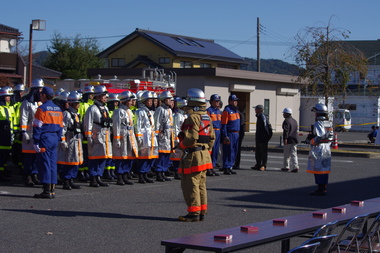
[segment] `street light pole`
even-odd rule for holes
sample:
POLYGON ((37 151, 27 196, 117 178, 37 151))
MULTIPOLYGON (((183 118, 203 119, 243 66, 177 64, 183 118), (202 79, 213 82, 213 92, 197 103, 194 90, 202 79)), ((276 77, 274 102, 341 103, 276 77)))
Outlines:
POLYGON ((28 76, 28 87, 30 87, 32 80, 32 60, 33 62, 32 55, 32 36, 33 30, 41 31, 46 30, 46 21, 44 20, 32 20, 32 23, 30 24, 29 49, 29 57, 28 76))

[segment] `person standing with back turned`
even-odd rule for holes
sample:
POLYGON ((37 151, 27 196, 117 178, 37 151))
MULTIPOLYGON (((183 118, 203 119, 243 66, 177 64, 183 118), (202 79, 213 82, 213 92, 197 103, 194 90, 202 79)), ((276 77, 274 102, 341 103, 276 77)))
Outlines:
POLYGON ((293 169, 290 171, 296 174, 299 170, 298 159, 297 154, 298 134, 298 124, 296 120, 292 116, 292 112, 291 108, 285 108, 283 111, 283 117, 285 118, 282 125, 283 132, 284 152, 284 166, 281 170, 287 173, 290 169, 290 161, 293 165, 293 169))
POLYGON ((183 216, 179 216, 180 221, 190 222, 203 221, 208 210, 207 201, 206 176, 206 170, 212 168, 212 164, 211 153, 215 138, 215 134, 213 128, 211 120, 206 111, 206 99, 203 91, 199 89, 194 88, 187 91, 187 105, 184 110, 189 114, 185 120, 181 128, 179 148, 183 150, 184 154, 181 160, 178 172, 181 174, 181 186, 184 198, 187 205, 188 214, 183 216))
POLYGON ((34 197, 39 198, 50 199, 55 197, 54 192, 55 186, 57 183, 57 153, 58 143, 61 139, 63 127, 63 115, 59 106, 55 105, 52 101, 54 94, 53 88, 48 87, 44 87, 40 93, 40 101, 43 103, 37 109, 33 123, 33 134, 34 148, 36 152, 36 162, 38 169, 40 179, 43 185, 43 192, 40 194, 35 194, 34 197))

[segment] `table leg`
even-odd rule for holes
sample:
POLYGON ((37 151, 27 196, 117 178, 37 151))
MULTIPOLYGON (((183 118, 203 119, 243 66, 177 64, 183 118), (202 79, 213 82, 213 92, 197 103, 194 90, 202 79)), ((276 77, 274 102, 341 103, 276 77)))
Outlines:
POLYGON ((284 239, 286 240, 282 240, 281 243, 281 252, 284 253, 288 252, 290 249, 290 239, 284 239))

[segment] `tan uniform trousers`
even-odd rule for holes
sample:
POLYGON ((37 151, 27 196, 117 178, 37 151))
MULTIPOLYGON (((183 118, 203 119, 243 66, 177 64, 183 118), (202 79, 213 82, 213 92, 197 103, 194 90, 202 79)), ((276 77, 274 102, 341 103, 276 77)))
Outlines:
POLYGON ((192 215, 197 215, 201 214, 203 215, 207 214, 207 200, 206 177, 206 170, 202 171, 188 174, 181 174, 182 177, 181 182, 181 186, 184 198, 185 201, 188 207, 187 211, 192 215))

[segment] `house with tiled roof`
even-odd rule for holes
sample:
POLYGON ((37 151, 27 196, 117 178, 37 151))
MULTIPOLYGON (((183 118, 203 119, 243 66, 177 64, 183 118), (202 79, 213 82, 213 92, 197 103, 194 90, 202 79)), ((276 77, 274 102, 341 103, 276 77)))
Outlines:
MULTIPOLYGON (((106 49, 97 55, 105 60, 107 67, 99 69, 87 69, 88 76, 93 80, 108 80, 111 84, 111 80, 131 80, 143 78, 144 81, 146 76, 142 74, 144 68, 155 69, 163 69, 166 76, 174 75, 176 80, 176 95, 183 97, 189 88, 198 88, 204 91, 207 98, 214 94, 219 94, 224 104, 227 105, 229 95, 234 94, 239 97, 238 107, 245 114, 246 122, 246 131, 254 131, 256 127, 254 123, 256 119, 253 107, 258 104, 264 104, 264 112, 268 115, 275 132, 281 130, 283 120, 282 111, 284 107, 295 108, 293 117, 298 120, 299 115, 297 110, 300 106, 300 90, 294 85, 293 76, 242 70, 240 66, 246 64, 243 58, 211 40, 139 29, 135 31, 106 49)), ((76 80, 76 84, 81 83, 85 84, 91 81, 76 80)))
MULTIPOLYGON (((22 33, 18 29, 14 28, 1 24, 0 25, 0 87, 5 86, 13 86, 20 83, 26 84, 27 78, 25 75, 27 71, 28 64, 19 53, 17 49, 19 42, 22 38, 22 33)), ((56 80, 60 78, 61 74, 60 72, 45 68, 36 64, 32 64, 32 79, 40 78, 44 79, 45 83, 52 85, 54 84, 56 80)))
POLYGON ((214 68, 216 67, 234 69, 240 69, 240 65, 245 64, 243 58, 222 46, 209 39, 204 39, 181 35, 172 34, 141 29, 137 29, 133 32, 98 54, 99 57, 105 59, 107 67, 112 68, 181 68, 214 68))

